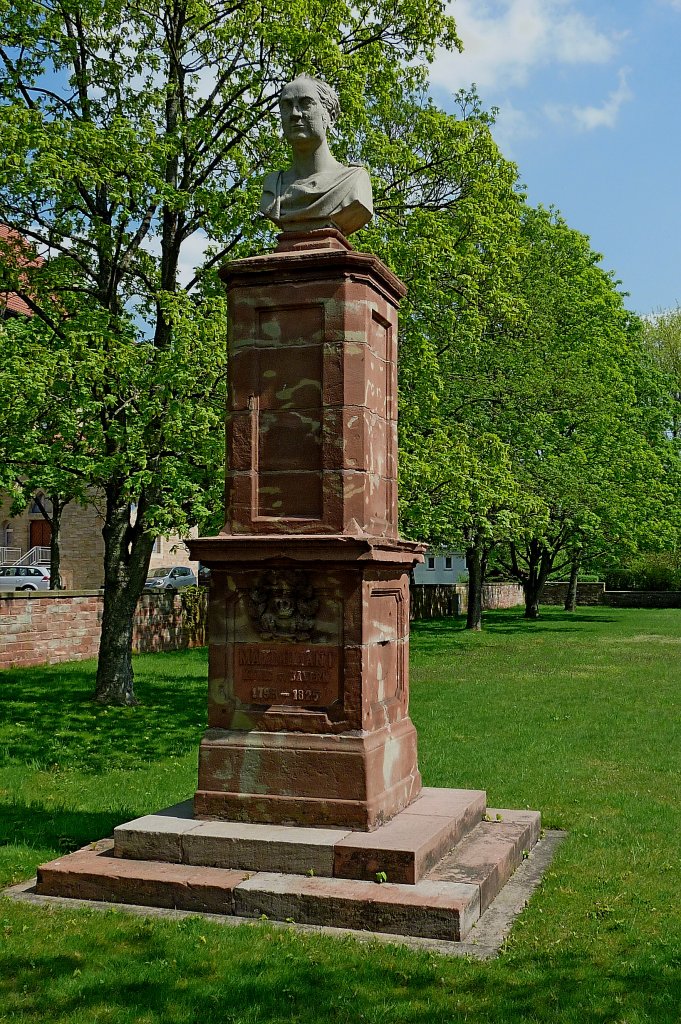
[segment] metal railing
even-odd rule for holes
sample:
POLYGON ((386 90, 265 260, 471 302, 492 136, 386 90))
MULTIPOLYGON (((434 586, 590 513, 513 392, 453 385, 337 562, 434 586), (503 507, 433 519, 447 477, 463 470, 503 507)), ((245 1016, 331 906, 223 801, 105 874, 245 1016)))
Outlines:
POLYGON ((16 561, 11 564, 16 565, 21 565, 30 566, 40 564, 50 564, 50 548, 43 546, 35 546, 27 552, 16 561))
POLYGON ((11 564, 15 564, 17 559, 21 558, 21 547, 14 547, 0 546, 0 566, 11 564))

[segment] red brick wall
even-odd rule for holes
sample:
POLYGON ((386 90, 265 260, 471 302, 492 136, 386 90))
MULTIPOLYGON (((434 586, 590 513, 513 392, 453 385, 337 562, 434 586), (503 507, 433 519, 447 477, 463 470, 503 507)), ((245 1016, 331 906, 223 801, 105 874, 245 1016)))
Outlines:
POLYGON ((47 594, 35 592, 30 595, 0 594, 0 668, 19 667, 83 659, 97 656, 101 618, 101 597, 95 592, 47 594))
MULTIPOLYGON (((97 657, 100 636, 103 599, 100 591, 0 594, 0 668, 24 667, 97 657)), ((167 594, 144 594, 138 606, 133 635, 133 649, 139 652, 178 650, 205 644, 205 592, 202 592, 200 613, 195 622, 186 614, 180 596, 167 594)))

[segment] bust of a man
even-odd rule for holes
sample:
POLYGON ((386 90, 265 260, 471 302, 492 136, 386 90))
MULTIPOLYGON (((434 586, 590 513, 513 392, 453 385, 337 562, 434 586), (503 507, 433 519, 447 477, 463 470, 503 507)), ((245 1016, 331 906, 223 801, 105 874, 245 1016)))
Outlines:
POLYGON ((366 169, 357 165, 345 166, 335 159, 328 146, 327 131, 340 112, 339 98, 333 89, 320 79, 302 75, 283 87, 279 100, 283 133, 292 149, 292 162, 289 168, 271 173, 265 179, 260 211, 284 231, 308 231, 327 226, 336 227, 346 236, 367 224, 373 213, 371 182, 366 169))

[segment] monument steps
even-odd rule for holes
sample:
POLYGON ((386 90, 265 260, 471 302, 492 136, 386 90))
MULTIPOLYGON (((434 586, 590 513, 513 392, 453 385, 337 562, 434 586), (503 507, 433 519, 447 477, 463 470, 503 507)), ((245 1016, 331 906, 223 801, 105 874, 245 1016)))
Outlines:
POLYGON ((462 941, 539 838, 540 815, 534 811, 486 810, 483 791, 425 789, 421 798, 387 824, 369 833, 193 819, 190 801, 117 827, 114 840, 104 840, 39 868, 36 890, 39 895, 86 899, 300 923, 462 941))

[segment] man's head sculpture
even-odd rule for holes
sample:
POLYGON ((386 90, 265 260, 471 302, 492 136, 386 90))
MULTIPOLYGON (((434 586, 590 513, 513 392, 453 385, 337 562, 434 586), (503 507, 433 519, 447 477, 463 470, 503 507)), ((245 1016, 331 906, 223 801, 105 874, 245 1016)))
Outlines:
POLYGON ((269 174, 264 183, 261 212, 285 231, 310 231, 329 226, 338 228, 345 236, 366 225, 374 212, 370 180, 366 169, 357 165, 345 166, 334 158, 328 146, 327 131, 340 115, 340 103, 336 93, 325 81, 302 74, 282 89, 279 100, 283 133, 291 147, 293 160, 289 168, 269 174))

